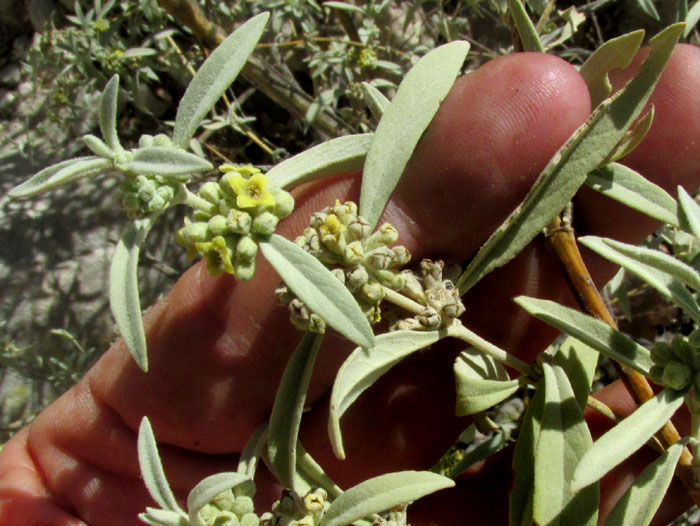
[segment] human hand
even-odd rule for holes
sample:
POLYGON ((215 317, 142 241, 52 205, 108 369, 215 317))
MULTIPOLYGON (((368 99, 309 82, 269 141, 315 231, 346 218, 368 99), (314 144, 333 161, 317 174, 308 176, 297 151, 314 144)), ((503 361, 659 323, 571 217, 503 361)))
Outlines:
MULTIPOLYGON (((151 373, 142 374, 119 341, 109 349, 83 380, 5 445, 0 457, 0 525, 102 526, 140 524, 136 515, 152 503, 140 478, 136 454, 136 430, 143 415, 149 416, 159 442, 167 476, 180 497, 206 475, 235 468, 238 454, 254 429, 267 418, 290 351, 301 335, 290 325, 273 292, 278 280, 271 268, 261 261, 257 276, 249 283, 237 282, 227 275, 212 278, 200 263, 185 273, 168 296, 146 314, 151 373)), ((421 141, 385 213, 417 261, 426 256, 461 262, 471 256, 523 197, 552 154, 587 117, 590 111, 586 86, 572 67, 551 55, 519 54, 498 58, 458 81, 421 141)), ((326 434, 327 392, 350 344, 328 337, 320 353, 307 401, 313 407, 304 417, 301 441, 340 486, 346 487, 377 474, 403 469, 423 469, 432 465, 468 423, 454 416, 452 365, 458 346, 447 343, 403 361, 366 392, 344 416, 347 461, 338 461, 332 455, 326 434)), ((465 325, 524 360, 531 360, 554 336, 553 331, 515 307, 510 298, 523 294, 574 303, 556 260, 537 239, 508 265, 490 274, 465 296, 465 325)), ((670 192, 680 183, 692 190, 700 183, 700 150, 693 148, 700 133, 700 110, 695 103, 700 83, 700 50, 690 46, 678 46, 652 98, 656 108, 655 124, 645 142, 624 161, 670 192)), ((458 487, 412 505, 409 518, 414 526, 429 524, 460 524, 467 516, 472 524, 506 524, 510 461, 504 453, 461 479, 458 487)), ((655 228, 655 223, 583 188, 575 201, 575 226, 579 234, 596 234, 636 242, 655 228)), ((295 213, 280 224, 279 233, 291 239, 300 233, 312 212, 339 200, 358 199, 359 179, 350 175, 299 188, 295 213)), ((638 457, 605 481, 604 500, 618 497, 628 472, 638 470, 643 459, 638 457)), ((257 500, 262 511, 277 497, 280 489, 269 474, 260 473, 257 500)), ((591 257, 588 264, 595 280, 602 284, 614 271, 610 265, 591 257)), ((626 399, 613 392, 609 405, 624 405, 626 399)), ((680 499, 675 512, 688 503, 680 499)))

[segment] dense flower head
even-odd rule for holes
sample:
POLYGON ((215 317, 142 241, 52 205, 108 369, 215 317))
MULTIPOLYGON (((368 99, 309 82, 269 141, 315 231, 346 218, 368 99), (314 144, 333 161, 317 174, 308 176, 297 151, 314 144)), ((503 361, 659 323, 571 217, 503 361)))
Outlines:
POLYGON ((670 343, 665 341, 657 341, 651 351, 651 357, 654 364, 649 371, 650 378, 657 383, 676 390, 687 390, 693 387, 696 393, 700 393, 700 329, 696 329, 688 336, 676 335, 670 343))

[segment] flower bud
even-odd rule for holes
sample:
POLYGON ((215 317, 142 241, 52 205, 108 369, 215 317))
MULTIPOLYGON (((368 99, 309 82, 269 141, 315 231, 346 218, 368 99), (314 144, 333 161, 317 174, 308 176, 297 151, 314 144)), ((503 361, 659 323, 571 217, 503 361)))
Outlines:
POLYGON ((426 302, 425 294, 422 285, 411 270, 405 270, 400 273, 404 277, 405 283, 401 291, 403 294, 417 302, 423 304, 427 303, 426 302))
POLYGON ((231 510, 240 517, 248 513, 252 513, 254 510, 254 503, 252 498, 247 496, 239 496, 232 502, 232 506, 231 510))
POLYGON ((663 377, 664 365, 657 365, 652 366, 649 371, 649 378, 654 382, 659 385, 663 384, 663 377))
POLYGON ((688 341, 689 343, 694 349, 699 350, 700 348, 700 328, 697 328, 692 331, 688 337, 688 341))
POLYGON ((236 254, 239 261, 245 262, 249 262, 253 260, 257 254, 258 249, 258 245, 252 237, 248 236, 242 236, 238 241, 236 245, 236 254))
POLYGON ((693 356, 695 353, 693 349, 685 336, 679 334, 673 338, 671 345, 673 353, 678 359, 687 364, 690 365, 693 363, 693 356))
POLYGON ((220 200, 222 199, 222 195, 219 184, 211 181, 204 183, 199 190, 198 195, 210 203, 215 205, 219 204, 220 200))
POLYGON ((425 327, 415 318, 407 318, 399 321, 393 326, 392 330, 421 330, 425 327))
POLYGON ((432 329, 437 328, 440 326, 442 320, 439 314, 434 308, 430 307, 426 307, 421 313, 416 316, 416 318, 423 327, 432 329))
POLYGON ((372 303, 377 303, 384 299, 385 294, 382 286, 378 283, 367 283, 361 287, 361 292, 364 297, 372 303))
POLYGON ((347 244, 344 250, 343 258, 346 265, 354 265, 360 262, 363 258, 364 254, 362 245, 360 241, 354 241, 348 244, 347 244))
POLYGON ((366 250, 371 250, 380 246, 392 244, 398 240, 398 230, 389 223, 384 223, 377 231, 370 235, 365 244, 366 250))
POLYGON ((673 389, 680 390, 687 387, 692 379, 692 369, 685 364, 677 361, 671 361, 664 367, 662 379, 663 384, 673 389))
POLYGON ((288 192, 280 188, 272 188, 269 190, 275 200, 275 205, 273 211, 274 214, 280 219, 284 218, 290 215, 294 208, 295 202, 293 196, 288 192))
POLYGON ((192 244, 205 241, 208 239, 208 224, 204 222, 190 222, 188 218, 185 218, 185 227, 179 230, 177 235, 182 241, 182 245, 192 244))
POLYGON ((233 513, 229 511, 220 511, 211 523, 210 522, 211 526, 240 526, 238 517, 233 513))
POLYGON ((229 489, 219 494, 212 500, 211 504, 215 505, 219 510, 232 511, 236 513, 233 508, 235 502, 235 498, 232 491, 229 489))
POLYGON ((138 145, 140 149, 141 148, 149 147, 153 146, 154 141, 154 137, 152 135, 144 134, 139 139, 138 145))
POLYGON ((395 255, 393 266, 403 266, 409 263, 411 259, 411 255, 409 251, 406 247, 400 245, 392 248, 395 255))
POLYGON ((245 281, 250 280, 254 276, 256 267, 255 263, 255 259, 248 262, 243 262, 237 261, 235 272, 236 278, 240 280, 245 281))
POLYGON ((331 269, 331 273, 342 283, 345 284, 345 274, 343 269, 341 268, 333 268, 335 269, 331 269))
POLYGON ((240 518, 239 526, 260 526, 260 518, 252 512, 244 515, 240 518))
POLYGON ((154 146, 163 147, 167 147, 172 146, 172 143, 170 138, 166 135, 161 133, 162 134, 157 134, 153 139, 153 144, 154 146))
POLYGON ((367 266, 376 271, 388 269, 393 263, 395 256, 393 250, 385 246, 381 246, 372 250, 365 255, 364 261, 367 266))
POLYGON ((274 233, 279 220, 277 216, 270 212, 263 212, 254 218, 252 225, 252 230, 257 233, 264 236, 268 236, 274 233))
POLYGON ((369 276, 365 268, 361 266, 358 266, 349 272, 346 277, 346 283, 350 290, 353 291, 357 290, 368 282, 369 276))
POLYGON ((358 240, 363 240, 368 237, 371 233, 371 228, 369 224, 365 219, 360 216, 357 216, 350 221, 347 226, 348 230, 348 239, 353 241, 358 240))
POLYGON ((250 232, 252 221, 251 217, 248 213, 232 208, 226 218, 227 222, 227 228, 232 232, 239 234, 247 234, 250 232))
POLYGON ((212 237, 227 234, 229 231, 227 226, 227 222, 226 218, 220 215, 215 215, 207 222, 208 234, 212 237))

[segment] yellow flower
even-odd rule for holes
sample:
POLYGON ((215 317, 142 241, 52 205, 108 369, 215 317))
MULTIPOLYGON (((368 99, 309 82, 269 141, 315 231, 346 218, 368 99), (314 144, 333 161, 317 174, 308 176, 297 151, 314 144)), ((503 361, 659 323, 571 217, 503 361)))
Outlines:
POLYGON ((342 234, 346 230, 346 226, 341 223, 338 218, 334 213, 327 215, 319 229, 322 237, 331 236, 337 241, 339 240, 342 234))
POLYGON ((200 242, 195 244, 196 249, 207 261, 207 266, 210 273, 215 276, 222 272, 226 272, 230 274, 234 274, 235 270, 232 263, 232 252, 223 236, 216 236, 209 242, 200 242))
POLYGON ((267 189, 267 180, 264 174, 260 172, 253 174, 248 180, 239 174, 234 175, 230 180, 230 184, 237 197, 236 203, 239 208, 250 208, 258 206, 275 206, 275 200, 273 196, 267 189))

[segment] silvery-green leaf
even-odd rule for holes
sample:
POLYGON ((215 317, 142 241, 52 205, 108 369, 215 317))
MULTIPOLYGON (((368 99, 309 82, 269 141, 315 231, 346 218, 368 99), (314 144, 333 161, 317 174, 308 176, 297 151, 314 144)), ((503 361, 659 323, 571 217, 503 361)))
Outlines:
POLYGON ((173 142, 177 147, 185 148, 202 120, 215 104, 228 87, 232 84, 260 39, 269 16, 269 12, 263 12, 247 21, 222 42, 212 53, 199 69, 190 83, 178 106, 173 133, 173 142))
POLYGON ((649 370, 653 364, 648 350, 635 342, 622 333, 612 328, 605 323, 583 313, 548 300, 519 296, 514 301, 532 315, 574 337, 605 355, 645 375, 649 375, 649 370))
POLYGON ((157 53, 155 49, 142 47, 133 47, 125 50, 122 56, 124 58, 136 58, 141 57, 152 56, 157 53))
POLYGON ((67 160, 48 167, 42 170, 24 182, 10 190, 8 196, 12 198, 22 198, 37 195, 69 182, 101 173, 110 169, 111 165, 110 161, 94 156, 88 156, 67 160))
POLYGON ((243 451, 240 456, 237 468, 237 472, 248 477, 252 480, 254 477, 259 459, 262 454, 267 439, 268 425, 266 421, 256 429, 249 439, 243 451))
POLYGON ((535 27, 527 14, 524 4, 521 0, 508 0, 508 8, 519 35, 524 51, 537 52, 545 52, 544 48, 541 43, 535 27))
POLYGON ((682 25, 677 24, 667 28, 650 41, 652 52, 642 65, 639 74, 627 84, 625 88, 598 106, 587 122, 580 127, 553 157, 521 203, 492 235, 481 248, 457 282, 460 292, 464 293, 488 273, 510 261, 517 254, 567 205, 586 178, 586 174, 596 168, 615 147, 641 112, 651 93, 682 30, 682 25))
POLYGON ((605 521, 605 526, 648 526, 653 518, 661 503, 672 480, 676 466, 685 445, 685 439, 672 445, 657 459, 647 466, 617 503, 605 521))
POLYGON ((122 151, 118 136, 117 127, 117 115, 119 88, 119 76, 115 74, 110 79, 106 85, 100 99, 99 112, 99 124, 103 139, 109 148, 117 152, 122 151))
POLYGON ((594 349, 588 345, 570 336, 562 344, 554 358, 554 364, 560 367, 565 371, 580 407, 582 412, 585 409, 591 389, 591 386, 594 378, 599 357, 599 353, 594 349))
POLYGON ((687 193, 683 187, 679 186, 678 189, 679 216, 680 227, 692 234, 697 238, 700 239, 700 205, 687 193))
POLYGON ((593 171, 587 175, 586 184, 595 190, 632 208, 660 221, 676 226, 678 225, 677 206, 675 199, 659 186, 653 183, 634 170, 618 163, 610 163, 593 171))
POLYGON ((137 270, 140 249, 152 224, 151 219, 140 219, 135 221, 125 232, 116 247, 112 259, 110 270, 109 297, 111 309, 121 335, 135 361, 144 372, 148 371, 147 348, 139 297, 137 270))
POLYGON ((82 135, 81 139, 88 148, 96 155, 103 158, 111 160, 115 153, 110 147, 97 137, 90 134, 82 135))
POLYGON ((179 507, 166 478, 161 462, 152 428, 147 417, 143 417, 139 429, 137 444, 139 463, 144 482, 151 496, 162 508, 179 514, 183 517, 187 517, 184 511, 179 507))
POLYGON ((634 125, 631 129, 627 131, 616 146, 601 163, 604 165, 619 160, 635 150, 644 138, 650 129, 653 122, 655 111, 653 103, 649 109, 634 125))
POLYGON ((272 186, 289 189, 298 185, 325 177, 361 170, 363 165, 373 137, 373 133, 366 133, 339 137, 322 143, 296 155, 278 164, 266 173, 266 177, 272 186))
POLYGON ((535 468, 535 460, 543 417, 545 401, 545 390, 544 381, 540 381, 534 396, 526 410, 518 437, 513 456, 513 463, 514 479, 509 498, 509 526, 531 526, 532 520, 534 487, 533 483, 535 468))
POLYGON ((690 35, 700 20, 700 1, 697 1, 688 11, 685 21, 686 26, 684 32, 683 37, 686 38, 690 35))
POLYGON ((599 238, 594 236, 579 237, 581 244, 594 251, 609 260, 622 266, 639 277, 682 308, 696 321, 700 319, 700 307, 691 292, 686 289, 685 284, 693 286, 696 290, 700 290, 700 276, 689 266, 657 251, 641 247, 636 247, 608 239, 599 238))
POLYGON ((277 272, 292 292, 304 302, 310 310, 322 317, 328 325, 359 346, 369 348, 374 344, 374 335, 370 325, 361 309, 352 295, 344 285, 321 263, 317 259, 294 243, 274 233, 267 242, 260 242, 260 248, 264 256, 277 272))
POLYGON ((312 374, 316 356, 322 340, 322 335, 314 333, 306 333, 288 362, 282 377, 274 402, 270 418, 268 437, 268 451, 271 468, 280 482, 286 488, 295 490, 299 493, 295 483, 296 449, 298 434, 305 402, 307 389, 312 374))
POLYGON ((624 69, 628 67, 639 49, 644 37, 644 30, 638 30, 607 41, 596 50, 582 65, 579 72, 586 82, 591 98, 592 107, 596 107, 610 95, 612 88, 607 74, 614 69, 624 69))
POLYGON ((336 485, 334 481, 327 475, 323 469, 303 447, 299 441, 296 446, 297 456, 296 467, 298 475, 306 481, 309 489, 320 487, 326 490, 330 498, 335 499, 344 491, 336 485))
POLYGON ((235 472, 225 472, 212 475, 199 482, 188 494, 187 503, 189 518, 191 524, 197 524, 199 512, 204 506, 212 501, 216 496, 225 491, 240 485, 245 484, 254 487, 254 483, 245 475, 235 472))
POLYGON ((641 8, 641 10, 656 21, 660 21, 659 14, 654 5, 652 0, 636 0, 637 5, 641 8))
POLYGON ((598 485, 593 485, 575 494, 570 491, 569 483, 579 461, 590 448, 593 443, 589 430, 566 374, 562 368, 545 362, 543 365, 545 396, 544 408, 535 457, 534 474, 533 523, 550 526, 568 526, 574 524, 582 526, 596 526, 599 494, 598 485))
POLYGON ((147 507, 145 513, 139 514, 139 519, 152 526, 184 526, 183 516, 180 514, 169 510, 165 510, 147 507))
POLYGON ((683 402, 684 393, 667 388, 643 404, 633 413, 616 425, 597 440, 581 459, 574 473, 570 491, 577 491, 598 480, 644 445, 673 415, 683 402))
POLYGON ((152 146, 148 147, 139 148, 133 151, 133 159, 125 165, 125 169, 138 174, 149 175, 174 176, 186 175, 196 172, 207 171, 213 169, 213 165, 206 160, 198 156, 180 149, 169 147, 152 146))
POLYGON ((398 330, 377 336, 373 347, 366 349, 361 347, 354 350, 345 361, 339 370, 333 386, 330 403, 329 434, 335 455, 341 459, 345 458, 340 427, 340 418, 350 405, 368 388, 387 371, 408 355, 433 344, 444 336, 444 332, 438 331, 418 331, 398 330))
POLYGON ((455 359, 454 370, 457 396, 456 411, 456 416, 464 416, 474 414, 485 410, 503 401, 525 384, 526 380, 522 377, 510 381, 504 367, 494 359, 479 352, 463 352, 455 359))
POLYGON ((473 449, 465 453, 463 457, 453 466, 449 468, 449 472, 445 474, 454 480, 463 473, 470 467, 479 462, 482 462, 508 445, 505 434, 501 432, 498 432, 490 438, 473 449))
POLYGON ((380 91, 371 84, 363 81, 361 85, 364 99, 373 116, 377 119, 381 119, 384 112, 390 103, 389 99, 383 95, 380 91))
POLYGON ((365 14, 363 10, 359 7, 355 5, 345 2, 329 0, 323 3, 323 7, 327 7, 350 12, 354 12, 361 15, 365 14))
POLYGON ((404 471, 382 475, 362 482, 346 491, 334 500, 321 521, 320 526, 346 526, 356 520, 362 519, 376 513, 388 510, 398 505, 405 504, 437 491, 454 486, 454 482, 448 478, 431 472, 404 471))
POLYGON ((461 41, 455 41, 437 48, 428 53, 408 72, 379 122, 364 165, 359 210, 361 215, 366 218, 372 228, 376 226, 384 208, 420 138, 432 120, 441 103, 451 88, 461 68, 469 49, 469 43, 461 41))

